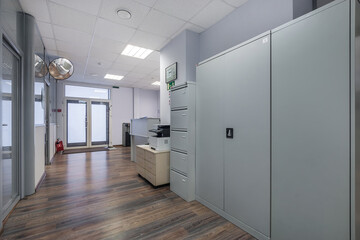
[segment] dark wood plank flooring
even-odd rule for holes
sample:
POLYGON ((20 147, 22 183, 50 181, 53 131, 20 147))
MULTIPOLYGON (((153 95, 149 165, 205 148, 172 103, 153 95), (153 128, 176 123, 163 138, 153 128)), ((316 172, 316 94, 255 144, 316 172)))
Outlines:
POLYGON ((170 191, 168 186, 155 189, 137 175, 135 165, 130 159, 130 148, 119 148, 111 151, 58 155, 51 166, 46 167, 47 176, 36 194, 21 200, 5 224, 2 239, 143 239, 256 239, 199 203, 195 201, 188 203, 170 191))

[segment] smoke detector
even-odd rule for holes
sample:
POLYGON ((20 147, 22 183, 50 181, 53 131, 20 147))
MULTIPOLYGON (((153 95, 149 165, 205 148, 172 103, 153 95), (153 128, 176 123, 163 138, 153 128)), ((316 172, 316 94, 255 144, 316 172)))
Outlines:
POLYGON ((123 9, 118 9, 116 12, 118 16, 122 19, 127 20, 131 18, 131 12, 127 10, 123 9))

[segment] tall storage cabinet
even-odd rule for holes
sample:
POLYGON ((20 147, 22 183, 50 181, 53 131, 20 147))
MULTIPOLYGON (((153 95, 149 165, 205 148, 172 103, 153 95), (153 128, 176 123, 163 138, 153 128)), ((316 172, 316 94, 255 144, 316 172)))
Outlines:
POLYGON ((170 158, 170 189, 184 199, 184 200, 189 201, 195 200, 195 82, 187 82, 187 83, 177 86, 171 89, 170 97, 171 111, 171 131, 170 136, 171 138, 170 143, 171 147, 170 158))
POLYGON ((344 239, 350 240, 350 148, 350 67, 350 29, 349 0, 331 5, 316 13, 273 31, 272 38, 272 174, 272 238, 278 240, 287 240, 290 235, 292 240, 309 239, 325 239, 329 240, 344 239))
POLYGON ((201 202, 230 220, 259 239, 268 239, 270 235, 270 37, 268 32, 200 64, 197 69, 197 109, 196 128, 197 134, 196 147, 196 189, 197 199, 201 202), (228 135, 229 129, 234 131, 232 137, 228 135))

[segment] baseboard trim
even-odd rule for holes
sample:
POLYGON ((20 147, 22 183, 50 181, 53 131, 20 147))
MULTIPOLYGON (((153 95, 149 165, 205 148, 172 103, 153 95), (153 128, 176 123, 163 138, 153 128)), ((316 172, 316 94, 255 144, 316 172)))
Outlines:
POLYGON ((270 237, 267 236, 260 232, 256 230, 244 223, 233 217, 221 209, 218 208, 214 206, 210 203, 205 200, 204 200, 198 196, 196 196, 196 200, 216 213, 223 217, 251 235, 260 240, 270 240, 270 237))
POLYGON ((14 206, 12 209, 2 222, 2 226, 0 230, 0 236, 3 234, 4 230, 4 226, 8 220, 10 216, 13 212, 19 203, 21 201, 18 201, 14 206))
POLYGON ((44 171, 44 172, 35 189, 35 192, 37 192, 42 183, 45 179, 46 177, 46 171, 44 171))

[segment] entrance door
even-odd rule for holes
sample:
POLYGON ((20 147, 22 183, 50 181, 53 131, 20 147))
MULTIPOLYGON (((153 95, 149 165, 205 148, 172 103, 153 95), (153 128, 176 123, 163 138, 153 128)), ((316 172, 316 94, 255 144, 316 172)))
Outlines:
POLYGON ((67 147, 87 146, 87 102, 78 100, 67 100, 67 147))
POLYGON ((19 175, 20 170, 18 152, 18 118, 18 96, 17 91, 21 76, 20 73, 21 71, 20 56, 3 40, 2 51, 2 77, 1 81, 2 113, 2 117, 1 121, 2 125, 2 173, 2 206, 1 210, 2 220, 4 219, 19 200, 19 175))
POLYGON ((67 99, 67 108, 66 112, 67 116, 67 143, 66 147, 87 147, 107 145, 109 144, 109 102, 105 101, 80 99, 67 99))
POLYGON ((102 102, 92 101, 91 104, 91 145, 104 145, 108 144, 109 140, 109 103, 107 102, 102 102))

